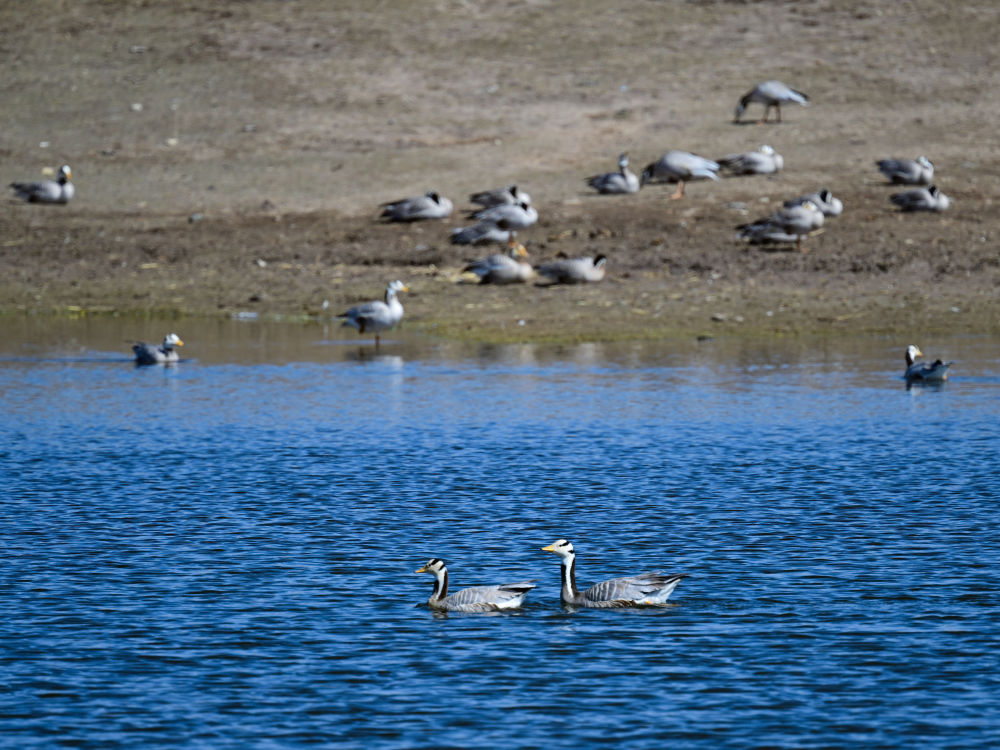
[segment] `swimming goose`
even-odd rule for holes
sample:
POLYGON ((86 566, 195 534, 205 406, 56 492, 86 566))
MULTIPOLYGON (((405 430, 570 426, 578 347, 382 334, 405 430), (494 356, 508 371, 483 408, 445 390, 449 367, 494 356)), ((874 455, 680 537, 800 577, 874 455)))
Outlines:
POLYGON ((586 179, 587 184, 602 194, 627 194, 636 193, 640 188, 640 182, 636 174, 629 170, 629 158, 627 152, 620 155, 618 161, 619 171, 591 176, 586 179))
POLYGON ((904 212, 921 211, 945 211, 950 205, 950 199, 933 184, 925 188, 916 188, 891 195, 890 200, 904 212))
POLYGON ((414 572, 435 575, 434 589, 427 603, 433 609, 446 611, 478 613, 519 608, 523 603, 525 596, 537 586, 531 581, 505 584, 470 587, 448 595, 448 573, 445 563, 437 558, 433 558, 414 572))
POLYGON ((531 199, 529 194, 519 189, 515 183, 507 187, 473 193, 469 198, 470 202, 478 204, 484 208, 491 208, 498 205, 511 205, 519 203, 525 203, 530 205, 531 199))
POLYGON ((528 281, 534 274, 534 270, 530 264, 523 260, 528 254, 524 246, 517 242, 512 231, 507 252, 494 254, 486 258, 473 261, 463 268, 463 272, 471 272, 476 274, 481 284, 499 284, 522 283, 528 281))
POLYGON ((380 204, 383 209, 380 217, 389 221, 406 222, 421 220, 446 218, 452 213, 453 205, 451 201, 434 191, 430 191, 423 195, 380 204))
POLYGON ((71 181, 72 174, 69 165, 64 165, 59 169, 57 180, 44 180, 32 182, 14 182, 9 185, 18 197, 28 202, 33 202, 57 204, 66 204, 71 200, 75 192, 75 188, 71 181))
POLYGON ((777 113, 777 122, 781 123, 781 105, 787 103, 796 103, 808 107, 809 97, 805 94, 793 89, 782 82, 775 80, 770 80, 758 84, 740 99, 735 111, 734 123, 739 123, 742 115, 750 103, 759 103, 764 105, 765 109, 760 123, 766 123, 770 109, 774 107, 777 113))
POLYGON ((769 145, 765 144, 755 151, 728 155, 718 160, 721 168, 735 175, 772 174, 779 172, 783 167, 783 157, 779 154, 769 145))
POLYGON ((174 333, 168 333, 160 346, 143 342, 134 342, 132 347, 137 365, 146 365, 175 362, 179 361, 179 354, 174 348, 178 346, 183 346, 183 341, 174 333))
POLYGON ((685 182, 702 179, 719 180, 717 173, 720 168, 719 164, 703 157, 684 151, 672 150, 665 153, 658 161, 648 165, 642 172, 641 185, 654 179, 678 183, 677 190, 669 197, 673 199, 683 198, 685 182))
POLYGON ((797 249, 802 250, 802 238, 821 227, 824 222, 824 215, 815 203, 807 201, 791 207, 783 207, 774 213, 752 223, 739 226, 740 232, 738 236, 753 243, 795 243, 797 249))
POLYGON ((917 381, 930 382, 940 382, 947 379, 949 369, 953 362, 945 362, 938 358, 932 363, 916 362, 917 358, 923 356, 919 348, 914 345, 909 345, 906 350, 905 357, 907 368, 904 374, 905 379, 909 382, 917 381))
POLYGON ((564 604, 587 608, 617 608, 641 606, 663 606, 674 589, 687 574, 662 575, 658 572, 650 572, 634 576, 615 578, 598 583, 582 592, 577 589, 575 570, 575 552, 572 544, 563 538, 541 550, 555 553, 561 557, 561 599, 564 604))
POLYGON ((545 277, 553 284, 570 284, 599 282, 604 278, 607 258, 603 255, 599 254, 594 257, 584 257, 569 259, 562 259, 541 265, 537 269, 538 273, 545 277))
POLYGON ((375 348, 379 348, 381 332, 393 328, 401 321, 404 311, 402 306, 397 297, 397 293, 410 291, 401 281, 395 280, 388 285, 385 294, 384 301, 371 301, 349 309, 335 317, 345 319, 343 325, 357 328, 360 334, 375 333, 375 348))
POLYGON ((499 224, 492 221, 484 220, 470 226, 452 229, 450 238, 451 244, 465 245, 500 244, 508 242, 515 233, 507 227, 506 223, 499 224))
POLYGON ((830 191, 826 189, 821 190, 784 202, 784 207, 789 208, 800 205, 808 201, 814 203, 825 216, 832 217, 839 216, 843 210, 843 204, 841 200, 834 197, 830 191))
POLYGON ((525 202, 514 204, 504 204, 469 212, 469 217, 482 221, 489 221, 509 229, 525 229, 535 224, 538 219, 538 211, 525 202))
POLYGON ((934 166, 931 161, 924 156, 920 156, 916 159, 884 159, 876 162, 880 172, 893 184, 929 185, 932 181, 934 170, 934 166))

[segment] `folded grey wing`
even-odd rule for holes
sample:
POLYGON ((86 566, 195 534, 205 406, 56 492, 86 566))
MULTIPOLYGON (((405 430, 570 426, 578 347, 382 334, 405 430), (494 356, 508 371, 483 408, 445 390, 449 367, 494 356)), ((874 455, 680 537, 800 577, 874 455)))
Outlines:
POLYGON ((537 586, 531 582, 520 582, 507 584, 480 586, 463 589, 451 595, 446 598, 448 608, 456 611, 477 612, 491 611, 517 605, 530 590, 537 586))
POLYGON ((655 602, 664 599, 663 593, 671 591, 684 576, 683 574, 673 575, 664 575, 654 572, 634 576, 611 579, 596 584, 582 594, 585 599, 592 602, 621 602, 623 607, 633 603, 649 601, 655 602))

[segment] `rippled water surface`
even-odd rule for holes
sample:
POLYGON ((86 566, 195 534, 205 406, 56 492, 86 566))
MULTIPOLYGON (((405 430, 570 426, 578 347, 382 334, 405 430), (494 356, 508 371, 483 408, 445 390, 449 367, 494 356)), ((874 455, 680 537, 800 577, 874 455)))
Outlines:
POLYGON ((588 747, 988 747, 1000 744, 1000 469, 1000 350, 995 339, 917 341, 927 353, 959 360, 945 387, 907 389, 900 379, 904 341, 754 342, 465 348, 398 338, 376 355, 333 328, 187 322, 185 360, 175 367, 134 368, 125 356, 127 335, 163 336, 162 325, 131 333, 123 323, 14 323, 0 345, 0 475, 3 484, 0 745, 15 747, 588 747), (652 569, 688 573, 665 609, 566 612, 560 605, 558 558, 539 549, 562 536, 576 544, 581 583, 652 569), (496 615, 435 615, 424 605, 433 580, 412 573, 432 555, 448 561, 453 587, 537 578, 524 610, 496 615))

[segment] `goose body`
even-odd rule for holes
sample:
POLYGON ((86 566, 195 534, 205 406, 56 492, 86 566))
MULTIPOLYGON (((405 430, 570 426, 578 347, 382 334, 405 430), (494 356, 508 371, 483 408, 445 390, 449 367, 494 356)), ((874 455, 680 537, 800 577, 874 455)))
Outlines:
POLYGON ((482 221, 491 222, 503 228, 510 229, 525 229, 535 224, 538 219, 538 213, 535 208, 524 202, 514 204, 503 204, 470 212, 469 217, 482 221))
POLYGON ((942 382, 947 380, 949 369, 953 362, 945 362, 938 358, 932 363, 915 361, 923 355, 919 348, 914 345, 908 345, 905 354, 905 359, 907 367, 903 376, 909 382, 942 382))
POLYGON ((136 364, 141 365, 147 365, 169 363, 179 361, 179 354, 174 347, 183 346, 183 341, 174 333, 168 333, 160 345, 150 344, 143 342, 135 342, 132 346, 136 364))
POLYGON ((735 175, 761 175, 778 173, 783 167, 783 157, 770 146, 765 144, 755 151, 728 155, 718 160, 721 169, 735 175))
POLYGON ((511 229, 505 226, 501 227, 496 222, 485 220, 472 225, 453 229, 450 236, 451 244, 466 245, 501 244, 508 242, 512 237, 513 233, 511 229))
POLYGON ((474 193, 469 198, 470 202, 475 203, 484 208, 491 208, 498 205, 512 205, 520 203, 531 204, 531 198, 529 194, 519 189, 515 183, 506 187, 474 193))
POLYGON ((739 237, 758 244, 769 243, 795 243, 797 248, 801 250, 802 238, 823 226, 825 216, 813 202, 807 200, 802 203, 789 207, 783 207, 774 213, 752 223, 739 226, 739 237))
POLYGON ((353 307, 337 316, 344 319, 343 325, 357 328, 360 334, 374 333, 376 349, 379 345, 381 332, 395 327, 401 320, 403 316, 403 307, 396 296, 400 292, 410 291, 401 281, 395 280, 388 285, 385 294, 384 301, 372 301, 353 307))
POLYGON ((436 610, 471 613, 479 613, 520 608, 526 596, 536 585, 529 581, 496 585, 489 585, 466 588, 448 595, 448 572, 445 563, 437 558, 432 558, 414 573, 428 573, 435 576, 434 588, 427 605, 436 610))
POLYGON ((14 182, 9 185, 18 197, 28 202, 33 202, 53 204, 66 204, 73 198, 75 191, 74 185, 71 181, 72 174, 69 165, 64 165, 60 168, 57 178, 53 180, 45 180, 30 182, 14 182))
POLYGON ((452 213, 453 205, 451 201, 434 191, 430 191, 426 194, 381 204, 382 211, 380 218, 390 221, 399 222, 409 222, 421 220, 446 218, 452 213))
POLYGON ((616 608, 664 605, 673 591, 686 574, 665 575, 655 572, 611 579, 598 583, 583 591, 577 589, 575 569, 576 556, 573 545, 565 539, 561 539, 541 550, 555 553, 561 557, 561 601, 567 605, 588 608, 616 608))
POLYGON ((571 284, 600 282, 604 278, 607 258, 600 254, 593 257, 585 257, 557 260, 542 265, 537 268, 538 273, 554 284, 571 284))
POLYGON ((934 164, 924 156, 920 156, 916 159, 884 159, 876 162, 880 172, 893 184, 927 185, 931 184, 934 172, 934 164))
POLYGON ((756 85, 740 99, 735 111, 734 122, 739 123, 741 117, 750 103, 756 103, 764 105, 764 112, 760 122, 766 124, 771 107, 775 109, 777 114, 777 122, 781 123, 781 104, 794 103, 808 107, 809 97, 805 94, 792 88, 780 81, 774 80, 769 80, 756 85))
POLYGON ((596 175, 586 179, 588 185, 602 194, 629 194, 638 192, 640 188, 640 181, 636 174, 628 169, 629 165, 629 158, 627 153, 622 153, 618 159, 619 171, 596 175))
POLYGON ((463 272, 471 272, 477 275, 481 284, 507 284, 528 282, 534 275, 534 270, 530 264, 524 260, 528 254, 524 246, 518 242, 513 237, 509 240, 507 253, 496 253, 485 258, 473 261, 463 268, 463 272))
POLYGON ((791 208, 801 205, 810 200, 827 217, 835 217, 840 215, 843 211, 843 204, 841 200, 837 198, 827 189, 821 189, 819 191, 801 196, 797 198, 787 201, 783 204, 785 208, 791 208))
POLYGON ((904 212, 923 211, 933 211, 938 212, 946 210, 950 205, 950 199, 934 185, 923 188, 916 188, 891 195, 890 200, 904 212))
POLYGON ((642 171, 641 184, 656 180, 678 183, 678 189, 670 196, 673 200, 684 196, 684 186, 686 182, 705 179, 718 180, 719 163, 713 161, 689 152, 677 150, 671 150, 662 155, 658 161, 650 164, 642 171))

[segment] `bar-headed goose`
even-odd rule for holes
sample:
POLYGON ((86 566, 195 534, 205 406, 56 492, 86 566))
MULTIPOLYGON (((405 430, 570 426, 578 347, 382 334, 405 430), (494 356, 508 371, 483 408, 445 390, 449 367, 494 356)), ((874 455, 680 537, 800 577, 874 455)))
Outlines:
POLYGON ((929 185, 932 181, 934 170, 934 164, 925 156, 920 156, 916 159, 884 159, 876 162, 880 171, 888 180, 892 184, 929 185))
POLYGON ((380 218, 390 221, 399 222, 409 222, 421 220, 446 218, 452 213, 453 205, 449 199, 434 191, 430 191, 426 194, 381 204, 382 211, 380 218))
POLYGON ((628 169, 629 165, 629 157, 627 152, 620 155, 618 161, 619 171, 595 175, 586 179, 587 184, 602 194, 629 194, 638 192, 640 188, 640 181, 636 174, 628 169))
POLYGON ((414 572, 435 575, 435 583, 428 604, 432 609, 457 612, 478 613, 519 608, 523 603, 525 596, 537 585, 529 581, 496 585, 489 585, 466 588, 448 595, 448 572, 445 563, 437 558, 433 558, 414 572))
POLYGON ((950 199, 933 184, 925 188, 917 188, 893 194, 889 199, 904 212, 923 211, 933 211, 938 212, 946 210, 950 205, 950 199))
POLYGON ((809 200, 791 207, 783 207, 774 213, 751 223, 738 226, 739 237, 753 243, 795 243, 797 249, 802 250, 802 238, 822 227, 825 217, 816 204, 809 200))
POLYGON ((941 382, 946 380, 948 376, 948 371, 953 362, 944 362, 940 358, 931 363, 923 362, 916 362, 917 358, 923 356, 919 348, 912 344, 907 347, 905 354, 906 367, 904 378, 909 382, 941 382))
POLYGON ((385 294, 384 301, 372 301, 353 307, 337 316, 344 319, 343 326, 350 326, 358 329, 360 334, 375 333, 375 347, 378 348, 380 343, 380 332, 394 328, 401 321, 404 312, 403 307, 396 296, 400 292, 406 292, 410 289, 400 281, 396 280, 388 285, 385 294))
POLYGON ((572 544, 563 538, 541 550, 555 553, 561 557, 561 600, 566 605, 588 608, 615 608, 664 605, 676 586, 687 574, 664 575, 658 572, 650 572, 634 576, 615 578, 598 583, 582 592, 577 588, 576 579, 575 552, 572 544))
POLYGON ((780 81, 774 80, 769 80, 756 85, 740 99, 735 111, 734 122, 739 123, 742 115, 750 103, 758 103, 764 105, 764 113, 759 123, 766 123, 771 107, 775 108, 777 113, 777 122, 781 123, 781 104, 796 103, 807 107, 810 99, 806 94, 795 90, 780 81))
POLYGON ((542 265, 537 268, 538 273, 554 284, 571 284, 600 282, 605 277, 607 257, 601 254, 592 257, 566 258, 553 261, 542 265))
POLYGON ((535 224, 538 219, 538 213, 535 208, 524 202, 514 204, 504 204, 469 212, 469 217, 481 221, 489 221, 509 229, 525 229, 535 224))
POLYGON ((704 179, 719 180, 718 173, 720 167, 718 163, 686 151, 672 150, 667 152, 657 161, 648 165, 643 171, 641 177, 641 185, 654 180, 679 183, 677 189, 669 198, 678 199, 684 197, 684 187, 686 182, 704 179))
MULTIPOLYGON (((9 185, 18 197, 28 202, 32 202, 56 204, 66 204, 71 200, 75 192, 75 188, 71 181, 72 173, 69 165, 63 165, 59 170, 57 178, 31 182, 14 182, 9 185)), ((50 175, 52 168, 47 168, 50 175)))
POLYGON ((470 272, 476 274, 481 284, 507 284, 528 282, 534 275, 534 268, 524 259, 529 256, 523 244, 517 242, 512 231, 508 245, 507 253, 498 253, 471 262, 463 268, 463 272, 470 272))
POLYGON ((175 362, 179 361, 179 354, 174 347, 183 346, 183 342, 176 333, 168 333, 160 345, 150 344, 143 342, 134 342, 132 348, 137 365, 149 365, 175 362))
POLYGON ((735 175, 760 175, 778 173, 783 167, 783 157, 774 150, 770 145, 764 144, 754 151, 728 155, 718 160, 721 169, 735 175))
POLYGON ((500 244, 508 242, 511 238, 514 232, 504 224, 484 220, 469 226, 452 229, 450 237, 451 244, 466 245, 500 244))
POLYGON ((499 205, 513 205, 519 203, 526 203, 530 205, 531 201, 530 195, 519 188, 515 183, 506 187, 474 193, 469 198, 470 202, 475 203, 484 208, 490 208, 499 205))
POLYGON ((815 204, 826 217, 835 217, 840 215, 843 211, 843 204, 841 200, 833 196, 829 190, 825 189, 801 196, 797 198, 784 202, 784 207, 789 208, 801 205, 806 202, 810 201, 815 204))

